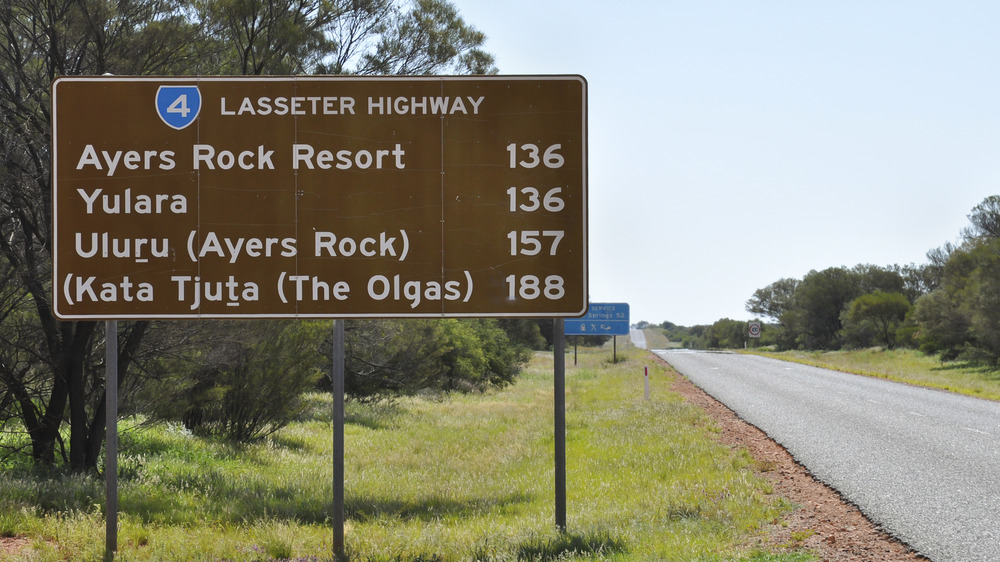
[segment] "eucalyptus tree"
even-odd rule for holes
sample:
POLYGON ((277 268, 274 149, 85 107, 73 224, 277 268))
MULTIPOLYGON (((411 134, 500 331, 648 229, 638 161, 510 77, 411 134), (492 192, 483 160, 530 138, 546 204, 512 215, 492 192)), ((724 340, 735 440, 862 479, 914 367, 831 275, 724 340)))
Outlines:
POLYGON ((1000 238, 1000 195, 990 195, 974 207, 968 216, 971 225, 964 233, 967 239, 977 239, 981 238, 996 239, 1000 238))
POLYGON ((496 72, 493 57, 481 49, 486 36, 464 22, 453 4, 443 0, 417 0, 412 2, 396 0, 198 0, 196 4, 198 16, 208 35, 216 41, 219 55, 217 73, 251 75, 300 74, 414 75, 443 74, 487 74, 496 72))
POLYGON ((870 338, 860 338, 855 342, 861 345, 868 345, 870 341, 881 345, 888 349, 894 348, 896 341, 896 330, 904 320, 911 308, 911 304, 903 294, 896 292, 887 292, 877 289, 873 292, 861 295, 849 303, 842 316, 845 335, 850 341, 852 334, 867 331, 871 332, 870 338))
POLYGON ((792 278, 783 278, 763 288, 756 290, 753 295, 746 303, 746 310, 754 314, 780 321, 781 317, 794 306, 794 298, 795 292, 801 282, 792 278))
MULTIPOLYGON (((17 359, 0 365, 2 380, 31 443, 31 455, 38 464, 54 464, 58 445, 74 470, 95 467, 104 411, 91 407, 103 382, 92 376, 100 359, 92 352, 102 335, 97 323, 89 321, 60 322, 53 316, 50 302, 52 222, 50 148, 50 82, 58 76, 102 73, 133 74, 176 71, 187 66, 198 43, 198 26, 187 19, 183 4, 167 1, 10 0, 0 5, 0 200, 0 256, 9 272, 10 283, 19 293, 17 310, 3 317, 0 344, 17 359), (68 409, 70 428, 69 450, 60 440, 60 429, 68 409)), ((148 327, 142 322, 123 329, 123 366, 129 365, 128 353, 133 352, 148 327)), ((114 113, 107 108, 93 108, 97 111, 108 111, 110 125, 114 113)))
MULTIPOLYGON (((50 84, 54 78, 67 75, 224 74, 488 72, 494 71, 492 58, 480 49, 485 37, 464 23, 450 3, 439 0, 419 0, 413 3, 390 0, 5 0, 0 3, 0 269, 6 281, 0 313, 0 406, 17 419, 30 437, 31 456, 37 464, 54 464, 58 454, 75 470, 94 469, 103 433, 103 379, 99 349, 104 329, 93 321, 58 321, 51 308, 51 129, 50 84), (69 448, 60 439, 68 411, 69 448)), ((119 380, 122 385, 154 329, 146 322, 124 324, 120 337, 119 380)), ((108 126, 114 126, 114 108, 92 108, 107 113, 108 126)))

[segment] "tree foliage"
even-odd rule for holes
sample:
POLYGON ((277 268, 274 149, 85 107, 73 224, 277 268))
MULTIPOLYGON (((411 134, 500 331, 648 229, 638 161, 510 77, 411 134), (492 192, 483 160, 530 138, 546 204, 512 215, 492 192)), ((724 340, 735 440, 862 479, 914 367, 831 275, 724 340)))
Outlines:
POLYGON ((851 268, 837 267, 807 273, 801 280, 783 279, 756 291, 745 307, 750 312, 778 320, 773 341, 782 349, 838 349, 843 346, 896 345, 896 330, 903 322, 906 312, 898 318, 892 315, 875 317, 878 303, 885 304, 886 295, 893 295, 890 300, 897 305, 905 301, 908 308, 936 282, 924 267, 912 265, 904 267, 896 266, 881 267, 869 264, 860 264, 851 268))
POLYGON ((741 348, 745 346, 749 339, 747 322, 725 318, 717 321, 706 331, 706 335, 707 341, 703 343, 705 348, 713 349, 730 348, 741 348))
POLYGON ((920 327, 917 336, 919 349, 926 353, 939 353, 944 360, 956 359, 963 350, 969 337, 970 324, 967 317, 961 310, 959 303, 943 290, 939 289, 926 294, 915 303, 912 316, 920 327))
POLYGON ((909 300, 901 293, 891 293, 877 289, 873 292, 862 295, 850 302, 844 313, 843 321, 846 338, 857 347, 866 347, 873 342, 888 349, 895 347, 896 341, 896 329, 905 319, 911 308, 909 300))
POLYGON ((761 289, 756 290, 746 306, 747 312, 776 320, 780 318, 793 307, 795 291, 800 283, 798 279, 783 278, 761 289))
POLYGON ((370 402, 427 392, 476 391, 506 386, 512 382, 529 355, 529 348, 514 343, 495 319, 444 320, 412 319, 408 320, 350 320, 345 331, 345 345, 347 357, 345 373, 345 392, 350 398, 370 402))
POLYGON ((916 304, 914 316, 920 328, 917 336, 921 350, 942 354, 943 360, 962 357, 996 366, 1000 363, 1000 273, 1000 239, 981 237, 966 242, 963 246, 952 251, 943 267, 941 287, 922 297, 916 304))
POLYGON ((749 338, 749 322, 725 318, 717 321, 710 325, 697 325, 689 327, 680 326, 670 322, 662 322, 660 326, 667 337, 671 342, 679 343, 683 347, 689 349, 741 349, 748 345, 754 340, 754 345, 764 342, 770 343, 771 331, 769 327, 762 326, 761 339, 749 338))
POLYGON ((971 225, 964 233, 967 239, 973 240, 980 239, 1000 239, 1000 195, 991 195, 974 207, 968 216, 971 225))

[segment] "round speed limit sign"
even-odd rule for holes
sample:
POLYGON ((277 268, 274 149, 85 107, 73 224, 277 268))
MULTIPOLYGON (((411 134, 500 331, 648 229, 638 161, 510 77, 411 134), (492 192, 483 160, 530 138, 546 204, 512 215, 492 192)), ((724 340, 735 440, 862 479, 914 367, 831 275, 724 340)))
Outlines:
POLYGON ((748 328, 749 336, 755 338, 760 337, 761 331, 761 327, 760 323, 754 322, 750 322, 748 328))

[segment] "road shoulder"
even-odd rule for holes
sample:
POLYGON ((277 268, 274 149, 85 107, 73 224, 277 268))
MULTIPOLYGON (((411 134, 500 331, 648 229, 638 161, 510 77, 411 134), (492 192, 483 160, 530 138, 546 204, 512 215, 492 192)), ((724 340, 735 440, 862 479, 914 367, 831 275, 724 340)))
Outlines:
POLYGON ((927 560, 873 524, 854 506, 846 502, 836 491, 817 480, 784 449, 760 430, 744 421, 728 408, 708 395, 653 354, 667 369, 668 374, 675 378, 671 388, 689 402, 702 408, 719 430, 719 441, 731 447, 745 447, 754 460, 756 471, 772 483, 775 493, 800 506, 780 523, 772 525, 767 534, 767 541, 773 546, 809 549, 826 561, 885 562, 927 560))

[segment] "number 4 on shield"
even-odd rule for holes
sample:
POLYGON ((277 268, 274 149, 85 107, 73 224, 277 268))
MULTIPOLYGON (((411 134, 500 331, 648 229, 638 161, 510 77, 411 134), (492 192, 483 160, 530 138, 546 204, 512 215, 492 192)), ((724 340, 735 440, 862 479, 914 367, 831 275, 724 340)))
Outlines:
POLYGON ((197 86, 170 86, 164 85, 159 87, 156 94, 155 103, 157 114, 164 123, 173 129, 180 130, 194 122, 200 112, 201 104, 201 96, 197 86))

